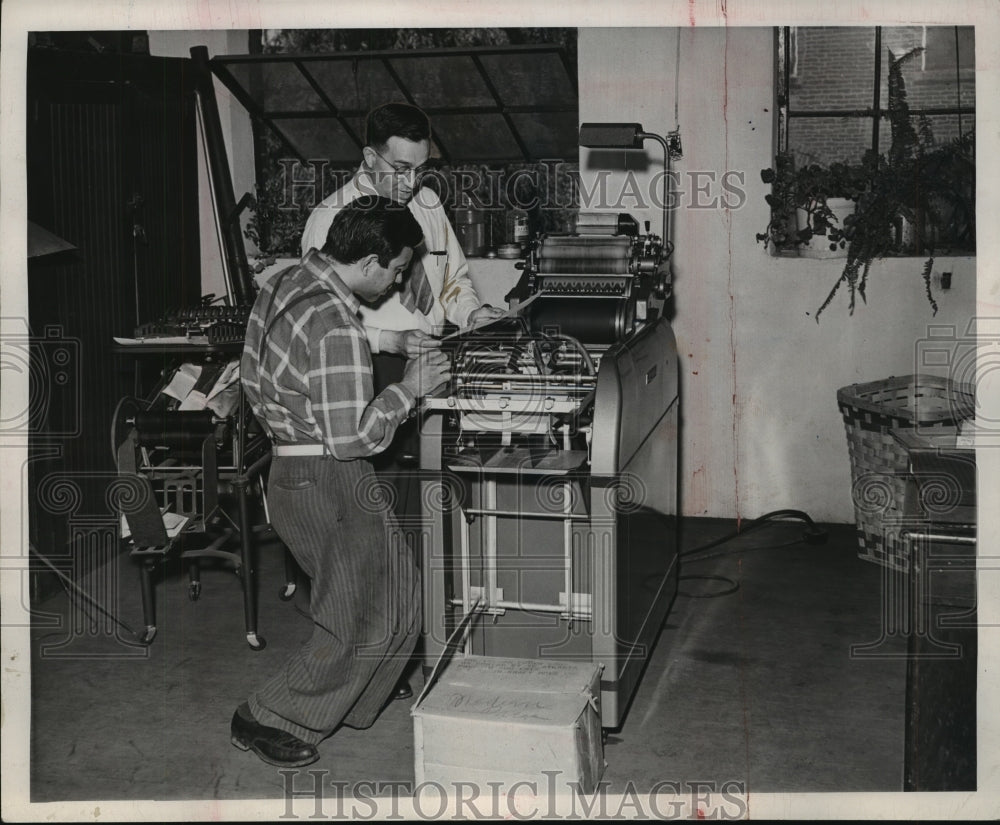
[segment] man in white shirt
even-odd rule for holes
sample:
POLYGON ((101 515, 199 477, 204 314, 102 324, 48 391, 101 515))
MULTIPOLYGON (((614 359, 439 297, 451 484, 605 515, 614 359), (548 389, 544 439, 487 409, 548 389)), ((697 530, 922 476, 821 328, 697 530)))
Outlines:
POLYGON ((503 316, 503 310, 482 304, 469 277, 467 261, 441 201, 433 190, 421 187, 420 182, 430 155, 430 120, 418 107, 400 103, 389 103, 375 109, 368 114, 362 164, 351 180, 319 204, 309 216, 303 234, 301 251, 304 256, 311 248, 321 249, 335 215, 348 203, 363 195, 378 195, 408 206, 424 233, 425 244, 415 255, 404 290, 394 292, 374 310, 361 313, 373 353, 396 353, 414 357, 424 348, 434 345, 430 336, 448 321, 462 328, 503 316))

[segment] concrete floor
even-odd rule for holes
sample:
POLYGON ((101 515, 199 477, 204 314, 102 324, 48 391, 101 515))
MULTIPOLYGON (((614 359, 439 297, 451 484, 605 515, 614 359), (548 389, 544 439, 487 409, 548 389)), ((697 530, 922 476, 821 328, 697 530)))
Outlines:
MULTIPOLYGON (((882 567, 857 559, 853 526, 829 526, 830 541, 821 547, 803 543, 801 522, 774 523, 684 561, 680 590, 621 729, 610 732, 605 747, 606 779, 611 793, 648 792, 657 783, 681 784, 685 793, 694 782, 755 793, 899 791, 903 786, 905 661, 891 655, 906 650, 902 639, 890 634, 866 657, 851 656, 852 645, 878 642, 882 636, 882 567), (726 577, 739 585, 735 592, 712 598, 731 584, 704 575, 726 577)), ((157 585, 159 633, 150 648, 134 645, 127 631, 62 594, 40 606, 32 636, 30 793, 33 802, 85 800, 281 800, 289 777, 229 743, 229 719, 249 688, 262 682, 311 631, 304 610, 304 587, 290 603, 276 598, 283 575, 280 549, 264 546, 260 566, 260 626, 267 648, 254 653, 244 641, 240 580, 223 568, 203 569, 201 599, 190 602, 186 579, 178 569, 157 585)), ((413 741, 409 702, 393 702, 369 731, 342 730, 321 744, 321 760, 307 769, 339 782, 413 782, 413 741)), ((123 554, 106 588, 112 613, 133 629, 142 627, 136 564, 123 554)), ((698 519, 683 522, 682 548, 691 548, 733 531, 735 522, 698 519)), ((423 678, 415 671, 411 684, 419 689, 423 678)))

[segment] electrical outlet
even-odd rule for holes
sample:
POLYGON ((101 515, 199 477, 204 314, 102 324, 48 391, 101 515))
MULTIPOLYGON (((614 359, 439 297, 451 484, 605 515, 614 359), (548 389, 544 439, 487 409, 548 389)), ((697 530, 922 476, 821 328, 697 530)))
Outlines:
POLYGON ((952 272, 940 272, 934 271, 931 276, 931 282, 933 286, 939 290, 944 291, 950 290, 952 283, 952 272))
POLYGON ((667 138, 669 153, 671 158, 680 158, 683 156, 681 138, 679 131, 668 133, 667 138))

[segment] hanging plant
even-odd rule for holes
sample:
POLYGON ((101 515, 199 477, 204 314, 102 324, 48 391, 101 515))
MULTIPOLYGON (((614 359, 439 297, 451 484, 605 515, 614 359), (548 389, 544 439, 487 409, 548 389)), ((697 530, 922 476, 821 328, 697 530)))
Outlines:
POLYGON ((915 47, 898 58, 888 51, 888 119, 891 131, 890 147, 885 155, 867 151, 859 164, 810 165, 796 170, 790 154, 778 154, 773 167, 761 171, 762 180, 773 187, 766 199, 772 210, 768 226, 755 237, 776 251, 797 249, 818 234, 825 234, 831 247, 846 248, 846 258, 840 274, 815 314, 816 321, 843 287, 848 295, 848 312, 853 315, 858 296, 864 303, 872 263, 882 257, 914 253, 926 256, 921 265, 922 287, 933 314, 939 310, 931 289, 933 266, 937 250, 975 249, 975 129, 948 143, 936 144, 927 117, 911 114, 902 69, 923 50, 915 47), (855 212, 841 223, 830 222, 829 198, 850 196, 855 202, 855 212), (794 210, 805 208, 810 219, 804 227, 794 225, 794 210))

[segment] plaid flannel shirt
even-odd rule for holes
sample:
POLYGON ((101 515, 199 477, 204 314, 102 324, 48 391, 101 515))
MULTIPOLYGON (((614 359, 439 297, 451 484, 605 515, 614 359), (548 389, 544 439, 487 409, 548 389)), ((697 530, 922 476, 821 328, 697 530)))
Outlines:
MULTIPOLYGON (((481 300, 471 280, 468 263, 459 240, 449 221, 446 211, 437 194, 428 187, 419 188, 407 205, 423 231, 424 244, 415 250, 409 273, 401 289, 391 291, 377 309, 362 306, 361 313, 372 352, 379 352, 381 329, 404 330, 416 328, 434 335, 447 320, 460 327, 468 326, 470 315, 481 306, 481 300), (431 254, 431 250, 447 254, 431 254)), ((312 210, 306 222, 301 243, 303 255, 313 249, 321 249, 325 243, 329 228, 339 211, 360 196, 374 194, 374 189, 366 171, 361 167, 350 181, 325 199, 312 210)))
POLYGON ((358 316, 359 302, 326 262, 312 251, 297 265, 274 276, 261 290, 250 315, 241 363, 241 379, 252 410, 276 442, 324 442, 335 459, 348 460, 374 455, 389 446, 396 429, 414 407, 416 398, 403 384, 393 384, 374 397, 371 356, 364 328, 358 316))

